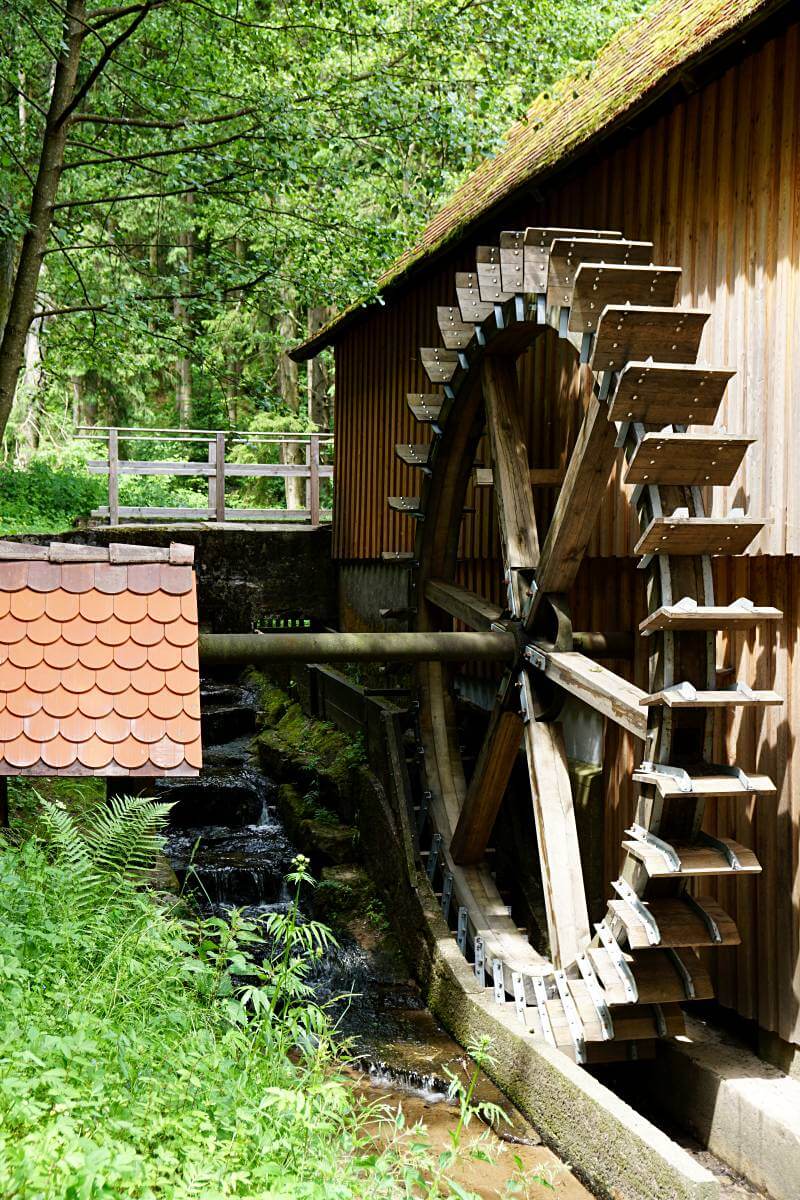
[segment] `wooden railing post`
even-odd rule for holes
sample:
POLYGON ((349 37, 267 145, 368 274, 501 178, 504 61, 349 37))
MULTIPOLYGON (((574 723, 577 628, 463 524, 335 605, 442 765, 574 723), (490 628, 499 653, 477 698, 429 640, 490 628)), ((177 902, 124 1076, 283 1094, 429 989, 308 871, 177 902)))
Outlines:
POLYGON ((115 526, 119 525, 119 459, 118 432, 117 428, 110 428, 108 434, 108 498, 109 526, 115 526))
POLYGON ((225 518, 225 434, 217 431, 215 443, 215 463, 216 467, 215 484, 215 498, 216 522, 224 522, 225 518))
POLYGON ((319 525, 320 517, 320 479, 319 475, 320 457, 320 440, 318 434, 310 434, 308 454, 309 464, 308 505, 310 513, 310 522, 313 527, 319 525))
MULTIPOLYGON (((210 516, 216 514, 216 475, 215 473, 208 476, 208 507, 210 516)), ((216 440, 210 440, 208 444, 208 462, 210 466, 216 465, 216 440)))

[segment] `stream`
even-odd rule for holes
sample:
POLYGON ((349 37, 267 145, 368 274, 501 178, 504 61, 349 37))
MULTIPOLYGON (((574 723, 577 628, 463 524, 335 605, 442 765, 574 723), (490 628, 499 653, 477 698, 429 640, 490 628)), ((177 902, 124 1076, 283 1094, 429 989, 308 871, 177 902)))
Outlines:
MULTIPOLYGON (((277 784, 264 774, 250 748, 256 725, 256 698, 245 685, 204 678, 200 684, 205 764, 199 778, 167 778, 157 781, 158 797, 173 802, 166 853, 181 886, 187 888, 205 914, 223 914, 236 906, 256 921, 289 903, 284 878, 296 853, 277 812, 277 784)), ((323 956, 311 979, 317 1002, 328 1005, 342 1038, 348 1041, 353 1087, 370 1100, 379 1099, 394 1110, 401 1105, 407 1127, 423 1120, 435 1154, 448 1147, 459 1114, 447 1095, 448 1071, 466 1078, 473 1064, 430 1013, 398 950, 388 949, 394 943, 365 919, 350 924, 351 932, 336 931, 338 943, 323 956)), ((508 1126, 486 1146, 495 1163, 466 1160, 455 1174, 460 1184, 487 1198, 501 1196, 518 1156, 529 1179, 538 1173, 553 1182, 562 1200, 584 1200, 590 1195, 553 1153, 541 1144, 537 1134, 509 1104, 486 1076, 481 1075, 478 1097, 501 1105, 511 1118, 508 1126)), ((532 1183, 530 1197, 553 1196, 553 1190, 532 1183)), ((466 1146, 480 1137, 483 1126, 471 1124, 466 1146)))

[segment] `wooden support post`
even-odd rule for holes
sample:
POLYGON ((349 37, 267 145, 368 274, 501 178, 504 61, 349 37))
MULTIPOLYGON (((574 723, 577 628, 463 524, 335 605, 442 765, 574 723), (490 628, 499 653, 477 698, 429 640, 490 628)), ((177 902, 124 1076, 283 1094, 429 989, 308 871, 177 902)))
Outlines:
POLYGON ((498 701, 491 715, 489 724, 451 842, 450 852, 454 862, 460 865, 474 865, 482 860, 520 748, 524 723, 519 714, 498 701))
POLYGON ((110 428, 108 434, 108 494, 109 526, 115 526, 119 525, 119 457, 118 432, 117 428, 110 428))
MULTIPOLYGON (((216 515, 216 472, 208 477, 208 502, 209 516, 216 515)), ((208 449, 208 462, 210 466, 215 466, 216 462, 216 440, 209 440, 208 449)))
POLYGON ((319 476, 320 454, 320 440, 318 434, 311 434, 309 439, 308 452, 309 477, 308 486, 308 506, 310 514, 310 523, 312 527, 318 526, 320 518, 320 480, 319 476))
POLYGON ((216 522, 224 522, 225 518, 225 436, 223 432, 217 432, 215 442, 216 471, 215 482, 215 498, 216 522))

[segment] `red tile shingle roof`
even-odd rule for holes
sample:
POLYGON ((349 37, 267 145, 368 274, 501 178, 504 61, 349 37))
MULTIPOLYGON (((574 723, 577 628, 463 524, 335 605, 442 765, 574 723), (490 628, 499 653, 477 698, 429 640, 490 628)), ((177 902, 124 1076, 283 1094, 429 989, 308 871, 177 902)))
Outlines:
POLYGON ((168 549, 117 544, 104 548, 52 543, 48 548, 0 541, 0 775, 197 775, 201 762, 197 602, 192 547, 174 544, 168 549))

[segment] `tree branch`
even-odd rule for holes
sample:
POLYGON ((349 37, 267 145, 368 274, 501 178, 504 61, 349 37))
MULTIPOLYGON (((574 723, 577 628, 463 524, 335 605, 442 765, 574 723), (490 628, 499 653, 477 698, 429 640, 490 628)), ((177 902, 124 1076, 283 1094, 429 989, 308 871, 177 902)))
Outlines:
POLYGON ((74 169, 99 165, 108 165, 124 162, 132 165, 146 159, 158 158, 184 154, 189 154, 207 150, 231 143, 258 132, 257 127, 251 127, 245 130, 228 136, 203 143, 197 143, 182 146, 100 158, 95 158, 65 163, 64 170, 74 169))
POLYGON ((150 120, 142 118, 110 116, 91 113, 77 113, 73 119, 73 124, 87 123, 135 128, 147 128, 172 130, 189 129, 195 125, 205 125, 229 121, 244 116, 252 115, 257 110, 253 107, 248 107, 229 113, 216 116, 199 117, 189 116, 172 121, 158 120, 150 120))
POLYGON ((145 4, 141 6, 137 15, 123 31, 110 43, 106 47, 84 81, 75 91, 70 101, 59 115, 56 124, 56 128, 60 128, 80 105, 112 58, 117 49, 131 36, 147 17, 152 9, 165 2, 165 0, 148 0, 145 4))

